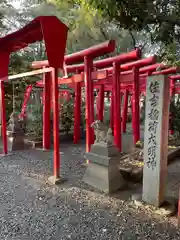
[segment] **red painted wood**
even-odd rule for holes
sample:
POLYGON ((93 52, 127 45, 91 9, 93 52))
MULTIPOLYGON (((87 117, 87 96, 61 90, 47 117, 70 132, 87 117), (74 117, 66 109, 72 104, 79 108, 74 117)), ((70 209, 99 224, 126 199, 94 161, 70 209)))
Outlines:
POLYGON ((103 121, 104 113, 104 85, 101 85, 99 90, 98 99, 98 106, 99 104, 98 111, 98 120, 103 121))
POLYGON ((139 102, 139 72, 137 68, 134 68, 133 71, 134 78, 133 81, 133 93, 132 112, 132 127, 133 131, 134 143, 135 145, 140 139, 140 119, 139 102))
POLYGON ((127 88, 125 89, 124 98, 123 110, 122 125, 122 129, 123 133, 126 133, 126 127, 127 119, 128 105, 128 89, 127 88))
POLYGON ((84 50, 68 55, 65 56, 65 64, 74 64, 83 61, 85 56, 92 57, 90 58, 95 58, 100 56, 104 56, 102 55, 113 52, 115 49, 115 41, 113 40, 109 40, 109 41, 96 45, 84 50))
POLYGON ((2 124, 2 134, 3 150, 4 154, 7 154, 8 153, 7 138, 7 132, 6 117, 5 99, 4 86, 4 82, 2 81, 0 81, 0 94, 1 104, 1 108, 2 124))
POLYGON ((51 89, 51 75, 50 73, 46 73, 44 76, 44 81, 43 98, 43 149, 50 149, 50 141, 51 123, 51 95, 50 97, 51 89))
POLYGON ((81 132, 80 130, 81 114, 81 87, 80 83, 76 83, 75 86, 75 94, 74 111, 74 142, 76 145, 79 141, 81 132))
MULTIPOLYGON (((139 59, 141 55, 141 53, 139 49, 135 50, 134 50, 128 53, 121 54, 117 56, 103 59, 104 60, 98 60, 93 62, 93 66, 95 69, 99 69, 108 67, 112 66, 113 62, 116 62, 120 64, 125 63, 129 61, 131 61, 139 59)), ((77 65, 66 65, 65 68, 68 73, 74 73, 78 70, 83 72, 84 70, 84 64, 79 64, 77 65)), ((147 64, 148 61, 149 63, 149 64, 155 61, 155 58, 153 57, 148 58, 150 59, 143 59, 145 64, 147 64)), ((126 69, 129 65, 127 64, 125 65, 121 65, 125 67, 126 69)), ((131 66, 132 64, 133 63, 129 63, 130 65, 131 66)), ((138 64, 140 63, 136 63, 134 64, 138 64)), ((130 67, 131 70, 132 67, 130 67)), ((141 59, 140 61, 142 61, 141 59)))
POLYGON ((92 134, 94 134, 92 130, 91 125, 93 121, 92 115, 94 115, 94 105, 92 109, 92 92, 93 90, 91 78, 92 64, 92 59, 87 57, 85 57, 84 60, 85 69, 84 74, 85 87, 86 109, 86 152, 89 152, 92 140, 92 134), (91 109, 92 111, 91 113, 91 109))
POLYGON ((176 74, 178 75, 170 76, 168 77, 171 79, 176 80, 180 80, 180 74, 176 74))
POLYGON ((164 69, 168 68, 168 66, 161 63, 157 63, 155 64, 151 64, 153 65, 143 67, 139 69, 139 72, 140 74, 143 73, 153 72, 157 70, 155 69, 162 68, 160 69, 164 69))
POLYGON ((120 105, 121 107, 120 100, 120 70, 119 65, 118 63, 114 63, 113 66, 113 77, 112 92, 113 96, 114 120, 114 140, 115 144, 120 151, 122 150, 121 147, 121 116, 120 105))
POLYGON ((110 126, 112 130, 113 133, 114 131, 114 114, 113 101, 113 96, 111 91, 111 100, 109 101, 111 101, 110 105, 111 103, 110 108, 110 126))
POLYGON ((25 111, 26 113, 27 104, 29 100, 33 86, 32 88, 32 85, 29 85, 28 87, 27 85, 24 96, 24 101, 22 107, 21 112, 19 116, 19 118, 24 118, 26 114, 25 111))
POLYGON ((59 114, 58 97, 58 69, 54 69, 54 70, 52 73, 52 89, 53 95, 52 93, 53 109, 53 133, 54 151, 54 176, 57 178, 61 177, 60 176, 60 162, 59 145, 59 114))
MULTIPOLYGON (((85 56, 90 56, 91 58, 95 58, 103 55, 114 51, 115 49, 115 42, 114 40, 110 40, 110 41, 105 42, 98 45, 93 46, 87 49, 68 55, 65 56, 64 61, 65 64, 73 64, 81 62, 83 62, 85 56)), ((46 61, 36 61, 32 63, 32 67, 34 68, 38 68, 47 67, 49 66, 49 64, 48 60, 44 60, 46 61)))
POLYGON ((167 69, 161 71, 153 72, 152 75, 165 75, 174 74, 180 72, 180 68, 178 67, 171 67, 167 69))
POLYGON ((38 41, 42 41, 44 39, 49 65, 53 67, 62 68, 64 60, 64 56, 66 45, 67 33, 68 29, 66 25, 60 21, 57 17, 53 16, 39 16, 33 20, 21 29, 17 31, 0 38, 0 52, 12 53, 26 47, 30 44, 38 41))

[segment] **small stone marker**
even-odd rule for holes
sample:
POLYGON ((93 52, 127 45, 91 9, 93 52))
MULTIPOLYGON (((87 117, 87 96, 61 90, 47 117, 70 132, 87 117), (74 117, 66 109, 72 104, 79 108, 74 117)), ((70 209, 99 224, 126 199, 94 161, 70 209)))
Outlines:
POLYGON ((146 203, 154 205, 158 208, 164 201, 164 197, 166 185, 167 166, 168 146, 168 132, 169 110, 169 80, 165 76, 159 75, 161 76, 154 76, 148 77, 146 85, 146 106, 145 125, 144 148, 144 158, 143 181, 143 193, 142 198, 146 203))

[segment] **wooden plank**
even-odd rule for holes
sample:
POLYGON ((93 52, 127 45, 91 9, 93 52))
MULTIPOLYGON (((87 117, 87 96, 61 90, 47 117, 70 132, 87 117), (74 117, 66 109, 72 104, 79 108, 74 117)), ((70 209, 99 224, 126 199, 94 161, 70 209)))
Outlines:
POLYGON ((18 74, 14 75, 12 75, 5 77, 0 80, 4 81, 9 81, 14 80, 20 78, 31 76, 41 74, 48 72, 50 72, 54 69, 50 67, 51 68, 46 68, 32 71, 18 74))

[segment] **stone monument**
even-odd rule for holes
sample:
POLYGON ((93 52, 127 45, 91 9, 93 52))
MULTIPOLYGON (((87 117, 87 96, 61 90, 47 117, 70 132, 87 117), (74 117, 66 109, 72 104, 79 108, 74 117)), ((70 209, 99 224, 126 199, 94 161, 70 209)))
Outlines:
POLYGON ((23 121, 19 119, 17 114, 13 112, 10 117, 7 129, 8 143, 8 149, 9 151, 22 150, 25 148, 24 140, 24 136, 23 121))
POLYGON ((121 154, 113 143, 114 141, 111 128, 109 128, 101 121, 97 120, 90 126, 94 129, 96 138, 95 142, 91 147, 91 152, 86 153, 86 157, 90 162, 86 170, 83 180, 86 183, 106 193, 111 193, 123 187, 124 185, 124 181, 119 170, 119 165, 122 154, 121 154))
POLYGON ((142 199, 149 204, 154 205, 158 207, 164 202, 166 183, 167 168, 168 146, 168 131, 169 109, 169 79, 164 76, 152 76, 148 77, 146 85, 146 106, 145 125, 144 148, 144 158, 143 181, 143 190, 142 199))

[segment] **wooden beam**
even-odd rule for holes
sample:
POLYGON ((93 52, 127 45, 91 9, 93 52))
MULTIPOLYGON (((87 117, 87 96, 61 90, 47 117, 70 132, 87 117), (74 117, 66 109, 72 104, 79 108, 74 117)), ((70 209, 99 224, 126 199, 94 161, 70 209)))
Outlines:
POLYGON ((32 71, 18 74, 14 75, 12 75, 2 78, 1 80, 6 82, 7 81, 15 80, 16 79, 26 77, 40 74, 50 72, 52 72, 53 68, 49 67, 51 68, 46 68, 32 71))

